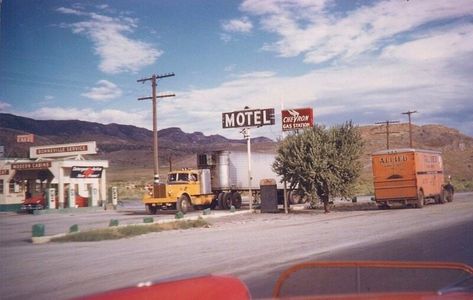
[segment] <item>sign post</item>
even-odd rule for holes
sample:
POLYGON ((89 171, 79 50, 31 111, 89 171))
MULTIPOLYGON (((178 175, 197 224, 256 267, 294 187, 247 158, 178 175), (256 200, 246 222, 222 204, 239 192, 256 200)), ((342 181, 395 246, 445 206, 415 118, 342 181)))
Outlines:
POLYGON ((249 206, 250 212, 252 209, 253 196, 252 193, 251 158, 251 144, 250 127, 259 127, 267 125, 275 125, 275 119, 274 108, 266 109, 256 109, 250 110, 247 105, 243 111, 237 111, 222 113, 222 128, 243 128, 241 132, 247 141, 248 163, 248 178, 249 206))
POLYGON ((252 199, 253 201, 252 192, 252 181, 251 162, 251 140, 250 129, 248 128, 244 128, 241 132, 247 140, 247 144, 248 164, 248 172, 249 200, 249 209, 252 210, 252 199))

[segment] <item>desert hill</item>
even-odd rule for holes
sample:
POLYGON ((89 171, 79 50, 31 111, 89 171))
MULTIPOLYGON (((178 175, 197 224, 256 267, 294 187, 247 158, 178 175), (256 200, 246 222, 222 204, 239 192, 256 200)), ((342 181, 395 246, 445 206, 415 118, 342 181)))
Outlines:
MULTIPOLYGON (((106 125, 97 123, 74 120, 38 120, 7 114, 0 113, 0 145, 4 145, 6 154, 10 157, 26 157, 31 144, 22 144, 16 143, 16 135, 31 133, 35 134, 35 145, 42 145, 86 141, 93 140, 97 141, 99 150, 98 159, 106 159, 110 161, 109 179, 113 181, 148 181, 152 176, 152 131, 130 125, 110 124, 106 125)), ((425 125, 421 126, 413 125, 413 147, 418 148, 436 150, 443 152, 445 164, 445 172, 453 177, 458 186, 473 190, 473 138, 462 133, 457 130, 440 125, 425 125)), ((213 135, 207 136, 201 132, 185 133, 180 128, 172 127, 158 131, 159 141, 159 152, 160 166, 164 172, 170 168, 195 167, 196 163, 195 154, 200 152, 225 149, 246 151, 246 141, 229 139, 219 135, 213 135)), ((365 146, 364 153, 362 159, 364 166, 361 181, 363 186, 369 186, 371 179, 371 173, 370 152, 386 149, 386 141, 385 126, 368 125, 359 127, 365 146)), ((407 148, 409 144, 409 130, 407 124, 395 124, 390 126, 390 148, 407 148)), ((253 151, 275 152, 278 143, 264 137, 252 139, 252 147, 253 151)))

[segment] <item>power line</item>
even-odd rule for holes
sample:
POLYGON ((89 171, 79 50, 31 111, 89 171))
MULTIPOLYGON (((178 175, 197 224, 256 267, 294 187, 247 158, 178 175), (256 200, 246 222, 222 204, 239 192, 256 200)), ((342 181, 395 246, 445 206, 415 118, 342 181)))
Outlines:
MULTIPOLYGON (((386 148, 389 149, 390 149, 389 137, 390 133, 400 133, 398 132, 390 132, 389 129, 389 125, 392 124, 399 123, 399 121, 398 120, 394 121, 386 120, 388 121, 378 122, 374 123, 377 124, 385 124, 386 126, 386 133, 385 131, 386 137, 386 148)), ((379 134, 385 134, 383 133, 376 133, 379 134)))
POLYGON ((409 111, 401 113, 407 115, 408 115, 409 127, 409 142, 410 148, 413 148, 412 137, 412 131, 411 118, 411 114, 417 113, 417 111, 409 111))

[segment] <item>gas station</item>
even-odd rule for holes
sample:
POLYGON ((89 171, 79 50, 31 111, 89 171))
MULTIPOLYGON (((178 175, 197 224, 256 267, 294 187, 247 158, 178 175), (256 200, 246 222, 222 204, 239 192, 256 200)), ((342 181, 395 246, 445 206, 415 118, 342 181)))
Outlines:
POLYGON ((102 206, 106 204, 107 196, 106 171, 109 165, 108 160, 95 160, 85 159, 83 155, 92 155, 97 154, 96 141, 30 147, 29 158, 7 158, 0 160, 0 211, 18 211, 25 199, 35 197, 43 200, 40 208, 53 209, 102 206))

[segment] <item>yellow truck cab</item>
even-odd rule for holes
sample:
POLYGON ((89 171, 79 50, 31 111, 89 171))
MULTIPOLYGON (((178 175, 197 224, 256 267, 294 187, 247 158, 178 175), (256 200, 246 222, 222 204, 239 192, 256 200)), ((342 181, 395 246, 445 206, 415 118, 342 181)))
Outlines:
POLYGON ((193 169, 186 169, 178 171, 174 171, 168 174, 167 183, 165 184, 155 184, 153 189, 142 198, 148 212, 152 214, 156 213, 158 209, 176 209, 184 213, 188 212, 197 206, 210 206, 214 196, 212 193, 210 185, 210 171, 207 169, 201 169, 197 170, 193 169))

